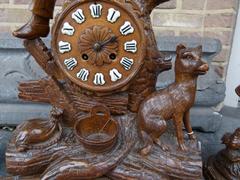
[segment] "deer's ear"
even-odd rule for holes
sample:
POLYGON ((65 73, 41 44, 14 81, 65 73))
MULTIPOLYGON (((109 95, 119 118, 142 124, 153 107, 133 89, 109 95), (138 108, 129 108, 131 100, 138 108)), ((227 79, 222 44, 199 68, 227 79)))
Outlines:
POLYGON ((182 45, 184 44, 179 44, 176 49, 176 50, 178 54, 181 50, 186 49, 186 46, 182 45))

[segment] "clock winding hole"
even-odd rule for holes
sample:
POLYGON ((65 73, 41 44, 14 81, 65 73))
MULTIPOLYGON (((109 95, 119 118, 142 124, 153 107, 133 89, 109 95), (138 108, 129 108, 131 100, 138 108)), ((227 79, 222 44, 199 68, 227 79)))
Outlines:
POLYGON ((87 54, 83 54, 82 57, 83 60, 88 60, 89 58, 87 54))
POLYGON ((111 60, 115 60, 117 56, 116 55, 115 53, 111 53, 109 56, 109 57, 111 60))

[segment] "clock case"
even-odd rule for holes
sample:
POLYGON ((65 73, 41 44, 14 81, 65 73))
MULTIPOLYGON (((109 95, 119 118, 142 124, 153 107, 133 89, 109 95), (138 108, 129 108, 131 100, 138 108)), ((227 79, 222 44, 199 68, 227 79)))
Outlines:
MULTIPOLYGON (((26 40, 24 43, 27 50, 31 53, 38 63, 45 71, 49 76, 38 81, 33 81, 25 83, 21 83, 19 86, 19 97, 24 100, 36 102, 46 102, 58 107, 65 109, 64 114, 66 120, 63 122, 70 126, 73 126, 75 121, 72 112, 90 112, 91 108, 97 104, 103 104, 107 106, 112 114, 117 115, 125 114, 129 111, 136 113, 142 100, 156 90, 155 88, 158 74, 171 68, 171 62, 165 58, 163 54, 159 52, 152 27, 149 14, 149 10, 143 10, 140 2, 136 1, 120 1, 113 2, 115 3, 119 3, 134 14, 141 24, 144 29, 145 39, 145 43, 143 52, 143 63, 140 69, 136 73, 134 77, 126 85, 115 90, 104 92, 89 91, 89 90, 81 87, 75 83, 72 82, 62 71, 56 63, 56 58, 40 39, 32 40, 26 40), (35 94, 36 84, 42 93, 43 94, 35 94), (55 88, 61 90, 54 90, 55 88)), ((83 1, 73 1, 65 4, 64 7, 68 9, 68 7, 82 2, 83 1)), ((61 19, 61 12, 56 18, 56 22, 53 24, 57 24, 59 19, 61 19)))

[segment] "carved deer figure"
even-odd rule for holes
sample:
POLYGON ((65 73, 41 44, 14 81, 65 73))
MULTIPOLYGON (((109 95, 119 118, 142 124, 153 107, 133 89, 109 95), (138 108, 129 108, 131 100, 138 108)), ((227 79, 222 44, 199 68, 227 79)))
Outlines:
POLYGON ((154 143, 158 144, 164 151, 168 148, 160 142, 159 138, 166 130, 167 126, 166 121, 172 119, 174 122, 176 130, 176 134, 180 150, 187 151, 187 148, 184 143, 183 133, 182 126, 184 124, 187 131, 190 139, 194 139, 196 138, 192 130, 190 122, 190 109, 194 104, 196 92, 197 83, 197 79, 199 75, 204 75, 209 69, 208 64, 201 59, 202 55, 202 46, 195 48, 187 48, 183 45, 178 45, 176 52, 177 54, 175 65, 175 82, 164 89, 159 91, 155 92, 144 100, 140 107, 138 115, 138 122, 139 134, 144 143, 144 145, 141 150, 141 154, 145 155, 149 154, 154 143))

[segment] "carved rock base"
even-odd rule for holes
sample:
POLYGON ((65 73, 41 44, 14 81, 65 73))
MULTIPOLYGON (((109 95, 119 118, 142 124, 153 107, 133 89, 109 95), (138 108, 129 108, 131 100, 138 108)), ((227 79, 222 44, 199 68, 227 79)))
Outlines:
MULTIPOLYGON (((185 140, 185 141, 190 151, 185 153, 178 150, 175 135, 170 131, 161 137, 163 143, 169 147, 169 151, 162 151, 160 147, 155 146, 149 156, 143 157, 138 152, 141 145, 136 129, 136 114, 129 113, 126 115, 112 117, 120 123, 120 131, 117 143, 110 152, 99 154, 91 153, 85 150, 76 138, 72 128, 63 128, 62 138, 56 143, 46 148, 40 149, 30 150, 23 152, 17 152, 13 140, 9 143, 6 154, 6 163, 8 172, 15 175, 28 176, 39 174, 42 179, 54 179, 75 178, 79 179, 84 178, 96 178, 104 175, 114 179, 125 179, 129 178, 138 179, 179 179, 192 180, 203 179, 202 174, 202 162, 200 148, 200 144, 195 141, 185 140)), ((17 135, 18 131, 15 131, 13 137, 17 135)))

